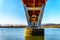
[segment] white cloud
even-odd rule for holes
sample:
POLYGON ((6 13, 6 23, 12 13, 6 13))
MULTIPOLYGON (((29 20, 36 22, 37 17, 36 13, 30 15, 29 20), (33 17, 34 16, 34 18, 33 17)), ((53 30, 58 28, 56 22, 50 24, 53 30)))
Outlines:
POLYGON ((16 19, 12 18, 14 19, 7 17, 9 18, 5 17, 4 18, 0 18, 0 24, 4 25, 5 24, 14 24, 12 25, 19 24, 26 25, 27 23, 27 22, 21 19, 16 19))
POLYGON ((60 24, 60 19, 59 18, 55 18, 51 17, 51 18, 44 20, 42 20, 42 24, 54 23, 55 24, 60 24))

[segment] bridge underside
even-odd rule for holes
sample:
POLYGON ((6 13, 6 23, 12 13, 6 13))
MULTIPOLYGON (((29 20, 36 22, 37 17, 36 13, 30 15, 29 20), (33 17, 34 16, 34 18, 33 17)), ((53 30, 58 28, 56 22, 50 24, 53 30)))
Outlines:
POLYGON ((28 24, 30 27, 37 26, 35 27, 40 27, 42 17, 45 4, 46 0, 22 0, 23 5, 24 5, 26 16, 27 18, 28 24))

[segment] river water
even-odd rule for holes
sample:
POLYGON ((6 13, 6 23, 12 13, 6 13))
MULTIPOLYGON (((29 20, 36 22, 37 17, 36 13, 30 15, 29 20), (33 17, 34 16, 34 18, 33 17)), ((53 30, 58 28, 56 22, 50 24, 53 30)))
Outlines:
MULTIPOLYGON (((0 40, 25 40, 24 37, 24 28, 0 28, 0 40)), ((44 40, 60 40, 60 28, 45 28, 44 31, 44 40)))
POLYGON ((45 33, 44 39, 47 40, 60 40, 60 28, 45 28, 44 32, 45 30, 44 35, 45 33))

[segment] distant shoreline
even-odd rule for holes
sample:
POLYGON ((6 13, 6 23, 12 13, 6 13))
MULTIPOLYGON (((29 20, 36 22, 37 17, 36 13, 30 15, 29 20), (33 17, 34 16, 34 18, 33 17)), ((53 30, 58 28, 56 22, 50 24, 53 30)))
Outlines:
MULTIPOLYGON (((26 25, 8 25, 4 26, 0 25, 0 28, 25 28, 29 26, 26 25)), ((40 28, 60 28, 60 24, 45 24, 41 25, 42 27, 40 28)))

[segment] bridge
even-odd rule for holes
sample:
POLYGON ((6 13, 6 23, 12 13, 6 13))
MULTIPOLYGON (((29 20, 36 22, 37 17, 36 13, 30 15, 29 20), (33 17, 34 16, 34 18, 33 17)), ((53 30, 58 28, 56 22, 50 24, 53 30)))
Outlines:
POLYGON ((25 10, 26 18, 27 16, 28 25, 29 27, 34 28, 40 28, 42 18, 45 5, 46 1, 47 0, 22 0, 23 5, 25 10))

